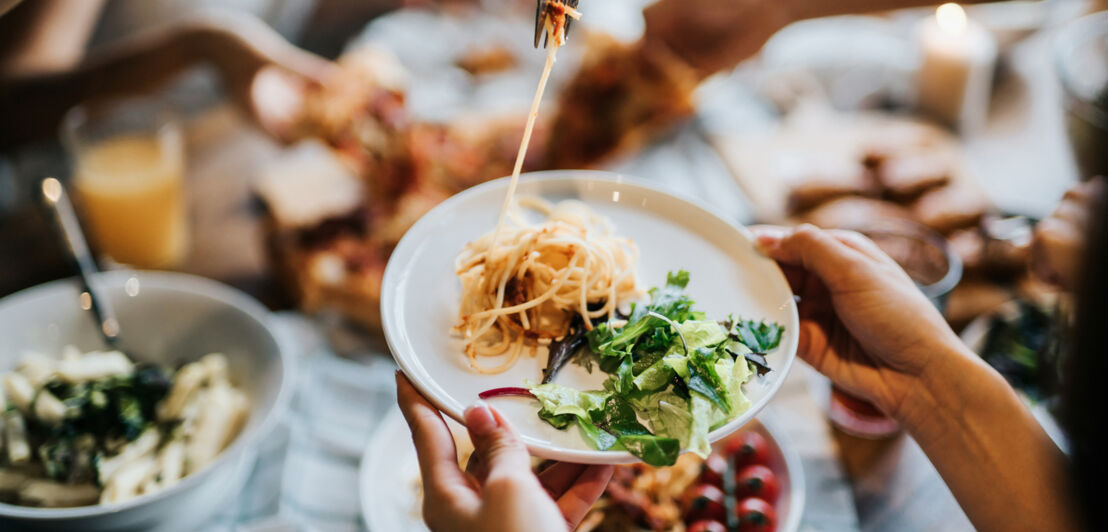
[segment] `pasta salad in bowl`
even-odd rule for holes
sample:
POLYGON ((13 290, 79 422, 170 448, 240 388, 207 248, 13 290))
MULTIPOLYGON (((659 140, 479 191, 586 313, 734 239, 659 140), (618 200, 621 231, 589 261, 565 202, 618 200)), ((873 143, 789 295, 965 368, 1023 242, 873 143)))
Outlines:
POLYGON ((214 281, 177 273, 115 271, 98 274, 93 279, 117 312, 124 352, 106 349, 87 311, 82 309, 78 284, 72 280, 53 281, 0 299, 0 421, 0 530, 139 530, 162 531, 198 529, 231 500, 247 474, 253 447, 274 427, 291 394, 288 361, 271 326, 272 315, 253 299, 214 281))
POLYGON ((248 412, 249 399, 231 381, 224 354, 211 353, 176 370, 149 364, 136 364, 120 351, 82 353, 69 345, 58 360, 39 353, 25 355, 16 369, 0 376, 0 499, 25 506, 65 507, 122 502, 172 486, 187 475, 205 468, 236 436, 248 412))

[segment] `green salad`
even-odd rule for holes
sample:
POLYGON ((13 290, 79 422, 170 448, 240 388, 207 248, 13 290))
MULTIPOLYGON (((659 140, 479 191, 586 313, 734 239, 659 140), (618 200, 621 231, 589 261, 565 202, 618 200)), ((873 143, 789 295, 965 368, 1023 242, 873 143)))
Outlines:
MULTIPOLYGON (((681 271, 668 274, 665 286, 649 290, 650 303, 635 305, 625 321, 596 323, 591 330, 572 333, 550 347, 550 366, 545 373, 544 383, 531 386, 526 390, 542 404, 538 416, 554 427, 567 430, 574 425, 597 450, 625 450, 654 466, 672 465, 683 448, 705 457, 710 453, 709 432, 751 408, 742 386, 754 375, 770 371, 764 356, 778 347, 784 328, 776 323, 735 319, 716 321, 693 308, 694 302, 685 293, 690 274, 681 271), (574 360, 590 369, 594 364, 608 375, 601 390, 582 391, 548 381, 566 357, 558 354, 573 355, 574 360), (567 350, 563 345, 577 346, 567 350)), ((482 397, 502 395, 493 389, 482 397)))

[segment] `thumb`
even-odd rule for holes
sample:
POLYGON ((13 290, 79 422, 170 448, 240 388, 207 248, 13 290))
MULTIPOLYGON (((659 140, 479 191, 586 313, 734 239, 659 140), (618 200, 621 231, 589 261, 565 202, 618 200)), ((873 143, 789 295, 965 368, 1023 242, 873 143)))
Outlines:
POLYGON ((469 435, 480 460, 489 476, 503 475, 530 471, 530 457, 520 437, 502 416, 483 401, 478 401, 465 411, 464 417, 469 435))

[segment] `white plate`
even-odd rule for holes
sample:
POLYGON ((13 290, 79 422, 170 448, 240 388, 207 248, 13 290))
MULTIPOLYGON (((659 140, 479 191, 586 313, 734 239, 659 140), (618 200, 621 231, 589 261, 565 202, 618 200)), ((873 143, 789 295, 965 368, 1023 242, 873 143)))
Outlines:
MULTIPOLYGON (((428 531, 421 517, 420 500, 417 495, 419 488, 419 465, 409 431, 398 409, 393 408, 376 431, 362 457, 359 474, 359 494, 363 519, 370 532, 402 530, 413 532, 428 531)), ((764 415, 749 424, 744 430, 756 431, 765 436, 770 445, 769 465, 778 475, 781 493, 775 505, 778 515, 778 532, 794 532, 799 529, 805 505, 805 481, 800 457, 782 430, 776 427, 771 418, 764 415)), ((466 439, 464 428, 449 421, 457 441, 466 439)))
MULTIPOLYGON (((730 314, 748 319, 769 320, 785 325, 781 346, 766 357, 773 371, 762 378, 754 378, 744 387, 753 404, 749 410, 710 434, 714 442, 751 420, 779 388, 796 355, 798 321, 792 293, 777 264, 756 252, 746 232, 694 203, 610 173, 585 171, 553 171, 525 175, 519 183, 519 193, 540 196, 549 200, 579 199, 613 222, 617 234, 630 238, 640 247, 639 282, 644 288, 664 284, 666 272, 684 269, 691 273, 687 291, 706 314, 722 319, 730 314)), ((485 376, 471 370, 463 353, 463 340, 450 332, 456 320, 460 288, 453 266, 455 257, 464 245, 493 229, 509 182, 502 178, 470 189, 445 201, 419 220, 397 245, 385 271, 381 301, 384 331, 394 358, 417 388, 437 407, 457 421, 483 390, 540 381, 546 356, 522 357, 508 372, 485 376)), ((638 460, 625 451, 598 451, 590 447, 576 427, 559 431, 537 417, 536 402, 518 398, 495 399, 495 405, 519 431, 533 456, 577 463, 630 463, 638 460)), ((579 389, 599 389, 606 375, 596 370, 591 375, 577 365, 567 364, 555 381, 579 389)))

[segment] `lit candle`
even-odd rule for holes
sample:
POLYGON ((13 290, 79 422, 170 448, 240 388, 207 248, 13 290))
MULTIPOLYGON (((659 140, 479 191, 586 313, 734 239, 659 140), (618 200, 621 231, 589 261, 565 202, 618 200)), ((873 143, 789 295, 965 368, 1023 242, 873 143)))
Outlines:
POLYGON ((997 46, 994 38, 986 29, 968 18, 962 7, 953 3, 946 3, 937 8, 935 16, 926 18, 920 26, 920 40, 922 63, 919 75, 918 103, 922 110, 963 131, 974 131, 984 124, 989 104, 993 73, 997 55, 997 46))

